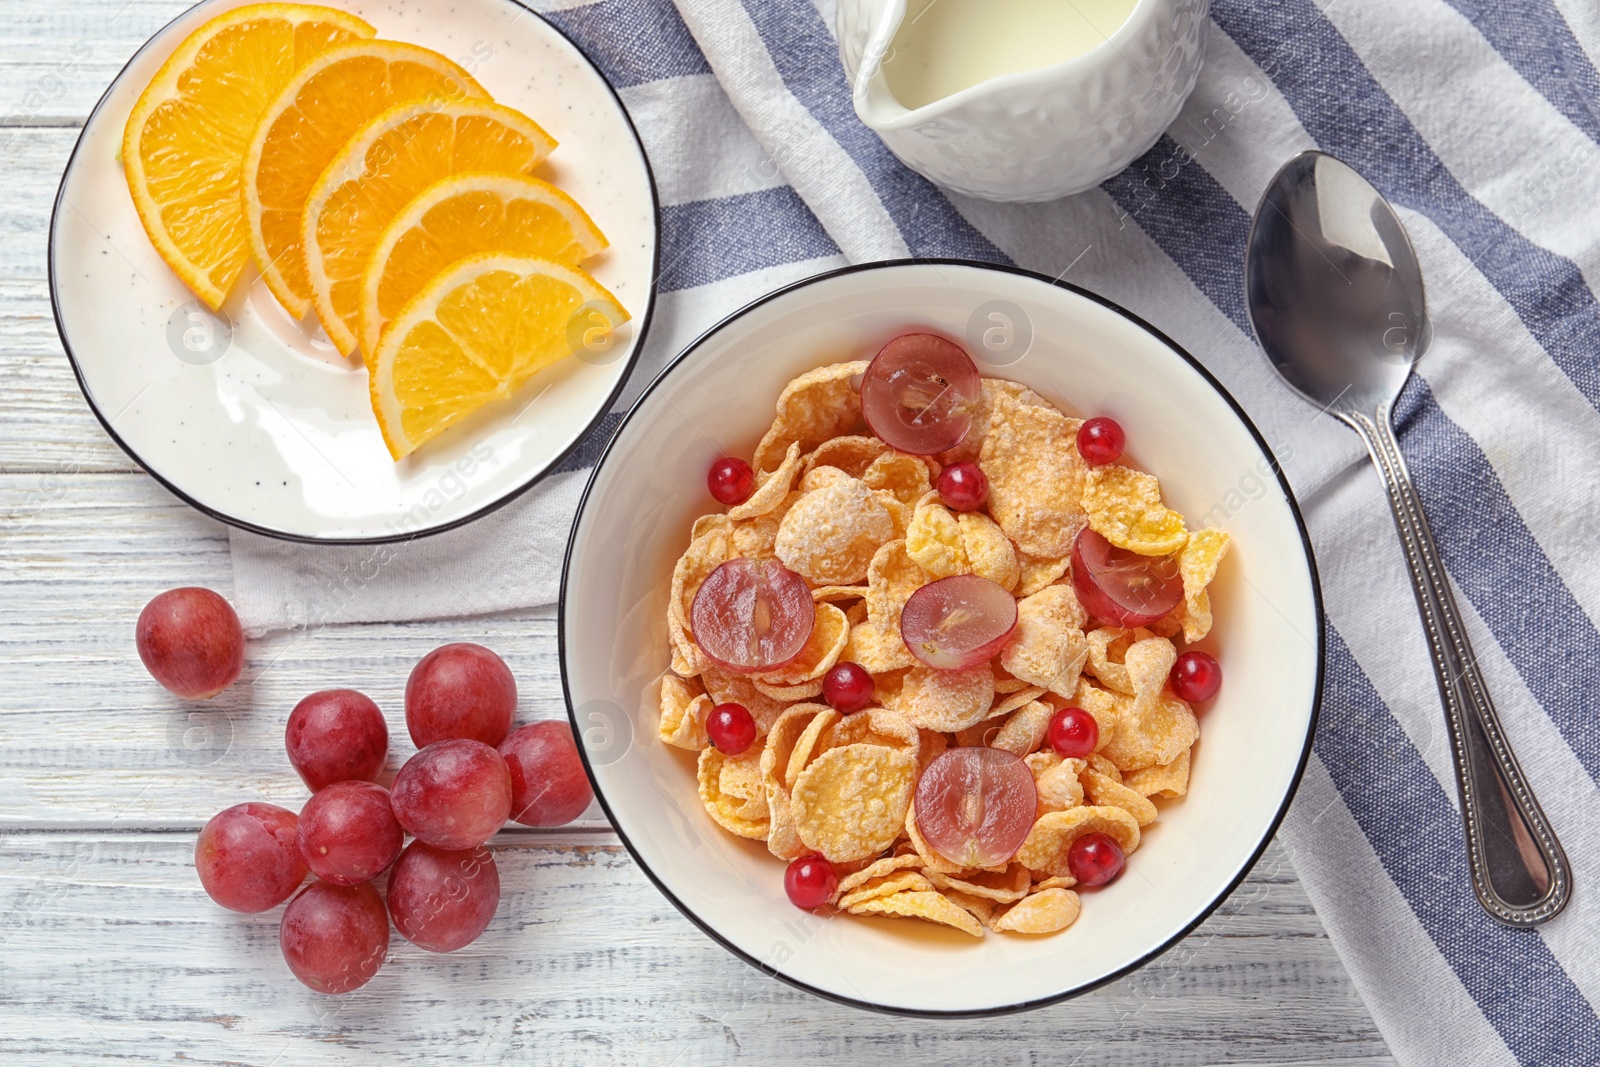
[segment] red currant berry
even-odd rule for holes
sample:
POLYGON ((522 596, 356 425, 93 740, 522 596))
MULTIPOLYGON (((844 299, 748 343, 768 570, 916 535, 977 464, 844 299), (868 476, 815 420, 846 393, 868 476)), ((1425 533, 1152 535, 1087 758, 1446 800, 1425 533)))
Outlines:
POLYGON ((1107 834, 1095 832, 1083 835, 1075 840, 1069 850, 1068 863, 1073 876, 1082 887, 1096 887, 1105 885, 1115 879, 1124 868, 1125 856, 1119 845, 1107 834))
POLYGON ((812 853, 802 856, 791 862, 786 870, 784 878, 785 891, 793 904, 800 908, 810 910, 826 904, 832 897, 838 885, 838 877, 831 863, 820 855, 812 853))
POLYGON ((1222 680, 1220 666, 1213 657, 1203 652, 1189 651, 1178 656, 1169 676, 1170 685, 1177 696, 1188 703, 1198 703, 1211 699, 1218 691, 1222 680))
POLYGON ((1090 465, 1101 466, 1114 463, 1121 457, 1125 442, 1125 433, 1116 421, 1108 417, 1095 417, 1083 423, 1077 434, 1077 445, 1080 456, 1090 465))
POLYGON ((752 715, 744 705, 731 702, 715 706, 707 719, 706 730, 711 743, 721 752, 730 756, 738 755, 749 748, 756 741, 757 731, 752 715))
POLYGON ((978 465, 972 462, 961 462, 945 467, 940 474, 937 483, 937 489, 944 504, 954 510, 963 512, 976 510, 984 504, 988 491, 988 480, 978 465))
POLYGON ((1083 759, 1095 750, 1098 740, 1098 722, 1090 713, 1078 707, 1069 707, 1057 711, 1051 719, 1048 728, 1048 739, 1053 749, 1064 759, 1083 759))
POLYGON ((755 490, 755 478, 751 466, 740 458, 722 457, 711 465, 707 478, 708 489, 716 500, 727 506, 735 506, 746 501, 755 490))
POLYGON ((828 704, 843 714, 850 714, 861 710, 872 703, 874 696, 874 682, 869 672, 857 663, 842 660, 829 670, 823 681, 823 695, 828 704))

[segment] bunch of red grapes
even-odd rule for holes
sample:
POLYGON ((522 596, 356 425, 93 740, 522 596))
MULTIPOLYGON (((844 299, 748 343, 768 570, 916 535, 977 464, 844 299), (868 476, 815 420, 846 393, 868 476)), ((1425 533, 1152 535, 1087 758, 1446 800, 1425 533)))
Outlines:
MULTIPOLYGON (((198 836, 195 858, 200 881, 214 902, 237 912, 262 913, 290 899, 280 925, 280 948, 293 974, 311 989, 332 994, 351 992, 371 980, 388 954, 390 921, 408 941, 430 951, 449 952, 469 944, 487 928, 500 902, 499 873, 487 840, 509 820, 536 828, 566 824, 586 810, 593 796, 568 724, 549 720, 511 729, 518 698, 515 678, 500 656, 478 644, 458 643, 435 649, 414 666, 404 691, 407 728, 418 751, 401 767, 388 790, 377 783, 389 751, 384 714, 370 698, 349 688, 316 692, 302 699, 287 719, 286 746, 290 762, 313 794, 299 814, 262 801, 239 804, 214 815, 198 836), (386 899, 372 882, 387 871, 386 899), (309 870, 315 880, 296 895, 309 870)), ((141 613, 136 638, 141 659, 159 683, 186 699, 212 697, 237 679, 243 664, 244 634, 229 603, 211 590, 184 587, 159 595, 141 613)))

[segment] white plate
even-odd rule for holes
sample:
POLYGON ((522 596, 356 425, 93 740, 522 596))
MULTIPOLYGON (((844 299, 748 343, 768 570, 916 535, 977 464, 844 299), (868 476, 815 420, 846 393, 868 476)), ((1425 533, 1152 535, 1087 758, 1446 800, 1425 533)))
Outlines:
POLYGON ((1322 681, 1321 601, 1308 539, 1286 481, 1276 475, 1263 440, 1236 404, 1194 360, 1135 317, 1091 295, 1028 274, 950 262, 920 262, 852 268, 799 284, 749 306, 700 339, 657 378, 626 418, 592 476, 569 545, 560 611, 562 671, 573 720, 601 802, 634 857, 669 898, 710 935, 759 968, 820 995, 866 1007, 914 1014, 983 1014, 1031 1007, 1093 988, 1151 959, 1196 926, 1244 878, 1285 811, 1307 757, 1322 681), (668 662, 666 611, 671 572, 695 516, 717 509, 705 489, 705 471, 718 454, 749 455, 771 420, 776 398, 786 381, 820 364, 870 356, 890 337, 917 326, 964 338, 972 327, 1003 345, 1008 321, 1014 343, 1031 324, 1030 350, 979 360, 983 373, 1022 381, 1070 410, 1113 415, 1126 430, 1132 456, 1160 477, 1166 500, 1199 524, 1208 513, 1236 539, 1212 592, 1218 625, 1204 645, 1219 655, 1227 680, 1203 720, 1189 796, 1166 805, 1117 883, 1083 895, 1083 916, 1067 932, 1038 938, 991 934, 980 940, 917 921, 815 916, 792 907, 781 888, 784 866, 759 843, 735 838, 712 823, 697 797, 693 758, 657 740, 658 681, 668 662))
POLYGON ((156 478, 195 507, 236 526, 288 539, 346 543, 386 541, 436 532, 471 520, 510 500, 558 463, 611 406, 636 358, 652 309, 658 246, 658 210, 650 170, 637 135, 615 93, 585 56, 548 22, 510 0, 332 0, 376 26, 378 36, 424 44, 463 64, 498 101, 529 114, 561 143, 535 174, 553 180, 583 204, 612 243, 609 250, 586 266, 634 316, 608 354, 589 363, 570 360, 540 375, 501 408, 487 411, 398 464, 389 458, 369 406, 366 371, 343 360, 314 326, 292 322, 249 267, 219 318, 211 316, 161 260, 141 229, 118 159, 123 128, 137 96, 174 47, 199 25, 240 2, 215 0, 197 5, 163 29, 134 56, 92 112, 65 172, 52 220, 49 268, 58 329, 85 396, 113 438, 156 478))

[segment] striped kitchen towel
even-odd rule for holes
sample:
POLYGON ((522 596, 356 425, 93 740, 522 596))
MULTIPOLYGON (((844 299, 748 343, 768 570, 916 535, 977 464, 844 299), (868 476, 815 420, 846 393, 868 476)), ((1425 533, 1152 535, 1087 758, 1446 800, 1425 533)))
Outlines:
MULTIPOLYGON (((1328 682, 1313 758, 1280 837, 1397 1060, 1409 1065, 1600 1064, 1600 895, 1600 692, 1585 672, 1600 661, 1600 538, 1600 301, 1600 9, 1590 0, 1331 0, 1214 0, 1201 81, 1183 113, 1149 154, 1098 189, 1048 205, 993 205, 947 194, 903 167, 854 116, 832 33, 832 0, 556 0, 538 6, 616 81, 647 140, 665 201, 663 301, 630 396, 696 331, 752 295, 839 262, 906 256, 962 256, 1026 267, 1086 286, 1136 311, 1196 355, 1243 404, 1274 448, 1305 508, 1322 573, 1328 613, 1328 682), (1239 276, 1250 213, 1268 177, 1292 154, 1317 146, 1354 164, 1399 206, 1425 271, 1436 337, 1397 412, 1401 439, 1508 732, 1571 858, 1577 889, 1564 915, 1534 931, 1507 931, 1480 910, 1470 891, 1446 737, 1425 643, 1380 485, 1353 435, 1284 388, 1252 341, 1239 276)), ((311 555, 235 537, 236 575, 294 601, 324 578, 283 576, 311 555)), ((419 583, 393 595, 421 615, 490 609, 419 583)), ((522 605, 549 598, 560 551, 552 538, 551 570, 504 597, 522 605)), ((500 521, 525 524, 538 494, 500 521)), ((1240 507, 1267 489, 1246 477, 1240 507)), ((455 534, 469 557, 476 526, 455 534)), ((562 492, 559 478, 535 494, 562 492)))

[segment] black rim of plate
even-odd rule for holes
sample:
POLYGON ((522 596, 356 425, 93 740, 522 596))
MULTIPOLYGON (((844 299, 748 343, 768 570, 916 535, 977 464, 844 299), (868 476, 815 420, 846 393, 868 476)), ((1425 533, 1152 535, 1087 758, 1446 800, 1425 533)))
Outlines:
POLYGON ((1305 558, 1317 626, 1315 680, 1305 738, 1295 770, 1269 824, 1234 878, 1194 918, 1155 948, 1117 970, 1092 981, 1045 997, 992 1008, 946 1011, 889 1006, 848 997, 812 986, 760 961, 732 943, 680 900, 651 868, 619 825, 598 781, 583 743, 577 746, 596 797, 618 837, 646 876, 676 909, 713 940, 762 973, 817 997, 874 1013, 917 1018, 952 1019, 1002 1016, 1040 1008, 1075 998, 1128 975, 1164 954, 1206 920, 1243 882, 1268 847, 1298 789, 1310 756, 1320 714, 1325 672, 1325 630, 1322 592, 1311 541, 1296 497, 1264 436, 1226 388, 1189 352, 1145 320, 1104 297, 1076 285, 1027 269, 954 258, 906 258, 849 265, 796 281, 747 304, 701 334, 659 372, 628 411, 601 453, 579 502, 564 557, 557 613, 560 672, 568 719, 576 735, 583 734, 573 703, 567 659, 566 623, 570 572, 578 534, 590 495, 614 448, 655 389, 711 338, 757 308, 806 287, 851 274, 910 266, 966 267, 1034 280, 1074 293, 1117 314, 1144 330, 1189 364, 1226 403, 1268 459, 1296 524, 1305 558))
POLYGON ((195 510, 226 525, 283 541, 326 546, 358 546, 408 542, 462 527, 501 509, 549 477, 570 456, 582 446, 610 412, 636 370, 653 318, 660 274, 662 211, 653 169, 637 129, 617 91, 590 56, 560 28, 517 0, 498 1, 533 16, 574 50, 606 88, 628 128, 644 168, 651 199, 653 238, 651 277, 645 309, 637 321, 636 341, 617 382, 588 424, 566 449, 500 498, 471 513, 434 526, 398 534, 363 537, 321 537, 280 530, 254 523, 200 502, 144 460, 115 430, 95 399, 67 336, 57 291, 56 235, 67 183, 91 129, 128 70, 167 33, 204 6, 222 6, 222 0, 201 0, 168 22, 147 40, 121 68, 91 111, 67 161, 52 209, 47 247, 47 270, 52 311, 58 335, 85 401, 112 441, 156 482, 195 510))

